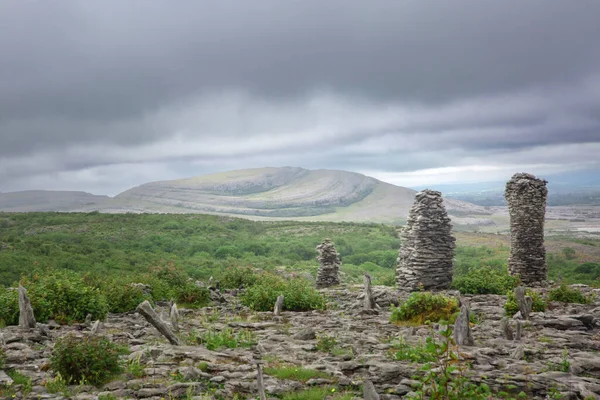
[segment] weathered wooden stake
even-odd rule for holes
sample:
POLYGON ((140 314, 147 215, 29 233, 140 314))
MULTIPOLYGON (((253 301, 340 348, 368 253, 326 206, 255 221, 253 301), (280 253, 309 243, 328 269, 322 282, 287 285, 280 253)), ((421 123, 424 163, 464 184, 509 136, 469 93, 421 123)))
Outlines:
POLYGON ((178 325, 179 319, 179 314, 178 310, 177 305, 173 300, 171 300, 169 313, 172 327, 174 332, 179 332, 179 323, 178 325))
POLYGON ((266 396, 265 391, 263 377, 262 367, 260 362, 257 362, 257 384, 260 400, 266 400, 266 396))
POLYGON ((368 273, 364 273, 364 290, 363 309, 366 310, 372 310, 376 308, 376 304, 374 299, 373 297, 371 285, 371 277, 368 273))
POLYGON ((510 325, 509 318, 504 316, 501 320, 500 325, 504 338, 508 340, 513 340, 513 334, 512 329, 510 325))
POLYGON ((369 380, 365 380, 363 383, 363 390, 364 400, 379 400, 380 398, 376 391, 374 386, 372 382, 369 380))
POLYGON ((284 297, 283 295, 279 295, 276 301, 274 308, 274 314, 275 316, 279 316, 281 313, 283 305, 284 297))
POLYGON ((463 304, 454 325, 454 336, 456 344, 460 345, 469 346, 474 346, 474 341, 470 326, 470 312, 468 304, 463 304))
POLYGON ((29 299, 26 290, 20 283, 18 287, 19 301, 19 326, 22 328, 26 328, 31 329, 36 327, 36 321, 34 316, 34 312, 29 299))
POLYGON ((169 342, 174 345, 181 345, 181 341, 173 332, 168 325, 164 323, 153 309, 149 302, 146 300, 137 306, 137 311, 151 324, 162 334, 166 337, 169 342))

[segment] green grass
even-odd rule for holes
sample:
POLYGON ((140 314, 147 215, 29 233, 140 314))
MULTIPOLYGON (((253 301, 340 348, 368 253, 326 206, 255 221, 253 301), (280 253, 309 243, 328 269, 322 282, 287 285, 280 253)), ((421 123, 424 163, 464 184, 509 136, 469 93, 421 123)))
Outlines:
POLYGON ((209 350, 217 350, 223 348, 249 348, 256 344, 256 335, 253 331, 247 330, 243 330, 236 332, 230 328, 226 328, 221 331, 209 330, 201 334, 198 338, 198 343, 202 344, 209 350))
POLYGON ((430 351, 427 350, 426 345, 422 343, 418 343, 414 345, 407 343, 403 337, 399 337, 396 341, 392 342, 392 349, 390 352, 393 359, 400 361, 408 361, 418 363, 433 362, 435 360, 430 351))
POLYGON ((345 392, 340 393, 337 388, 331 387, 316 387, 308 389, 302 391, 287 393, 283 395, 282 400, 321 400, 325 399, 334 400, 352 400, 355 396, 354 394, 345 392))
POLYGON ((296 366, 277 366, 275 367, 268 367, 264 369, 265 374, 270 375, 279 379, 285 379, 297 381, 302 382, 306 382, 311 379, 331 379, 331 375, 319 370, 312 369, 308 369, 296 366))

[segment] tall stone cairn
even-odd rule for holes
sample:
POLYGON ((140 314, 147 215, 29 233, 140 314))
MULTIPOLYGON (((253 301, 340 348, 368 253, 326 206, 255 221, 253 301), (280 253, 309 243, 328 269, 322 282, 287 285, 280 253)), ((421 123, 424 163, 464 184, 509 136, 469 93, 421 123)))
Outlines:
POLYGON ((511 275, 519 274, 522 282, 527 286, 543 286, 547 278, 547 268, 544 244, 544 223, 547 193, 546 181, 526 173, 517 173, 506 183, 505 195, 510 216, 510 226, 511 240, 510 255, 508 263, 508 269, 511 275))
POLYGON ((443 203, 440 192, 426 189, 416 194, 414 204, 409 213, 406 226, 401 235, 403 243, 399 253, 397 273, 396 275, 398 288, 403 291, 417 291, 421 285, 425 289, 445 289, 450 286, 452 279, 455 239, 451 231, 452 227, 443 203))
POLYGON ((320 255, 316 259, 321 263, 317 274, 317 287, 327 287, 337 285, 340 283, 339 272, 341 261, 332 241, 326 237, 323 242, 323 243, 317 246, 316 249, 320 255))

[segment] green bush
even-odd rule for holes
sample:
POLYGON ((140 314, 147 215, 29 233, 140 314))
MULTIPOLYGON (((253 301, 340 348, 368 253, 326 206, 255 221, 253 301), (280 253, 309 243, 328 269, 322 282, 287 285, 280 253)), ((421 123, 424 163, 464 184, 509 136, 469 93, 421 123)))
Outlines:
POLYGON ((567 303, 572 303, 587 304, 591 303, 592 299, 591 297, 585 295, 578 290, 567 286, 563 283, 560 287, 553 289, 549 291, 549 301, 557 301, 567 303))
POLYGON ((216 258, 221 259, 225 259, 229 257, 238 258, 241 256, 241 252, 238 247, 237 247, 233 245, 226 245, 218 248, 217 249, 214 254, 216 258))
POLYGON ((471 270, 465 275, 453 278, 452 288, 459 290, 463 294, 493 294, 502 295, 513 289, 518 285, 519 281, 517 277, 510 276, 506 271, 501 271, 488 267, 484 267, 471 270))
POLYGON ((0 369, 1 371, 4 367, 6 362, 6 354, 4 349, 2 345, 0 343, 0 369))
POLYGON ((146 300, 150 300, 152 296, 144 294, 142 289, 133 285, 130 283, 125 283, 114 280, 109 280, 105 286, 101 288, 102 293, 106 296, 110 312, 115 313, 121 313, 133 311, 141 303, 146 300))
POLYGON ((0 328, 9 325, 17 325, 19 321, 18 293, 16 290, 0 288, 0 328))
POLYGON ((31 279, 24 279, 22 283, 27 290, 37 320, 43 322, 51 318, 62 324, 66 324, 74 322, 83 322, 89 313, 93 319, 104 319, 108 312, 108 304, 106 298, 99 289, 88 285, 80 275, 74 272, 66 270, 52 270, 44 273, 34 274, 31 279))
MULTIPOLYGON (((545 300, 542 295, 538 292, 526 288, 526 295, 532 297, 532 311, 537 312, 541 312, 545 311, 547 305, 545 300)), ((507 316, 513 316, 519 311, 514 291, 507 292, 507 300, 504 307, 507 316)))
POLYGON ((227 268, 219 275, 218 279, 220 283, 222 288, 231 289, 236 289, 242 287, 247 288, 253 286, 256 282, 258 278, 258 274, 256 272, 251 266, 243 267, 236 266, 227 268))
POLYGON ((423 324, 428 321, 431 322, 437 322, 442 320, 449 321, 453 314, 459 310, 458 301, 454 298, 439 294, 434 294, 430 292, 413 292, 408 299, 392 310, 391 321, 395 323, 406 322, 413 324, 423 324))
POLYGON ((175 294, 174 298, 177 299, 177 302, 183 305, 184 304, 189 307, 191 306, 196 307, 202 307, 207 305, 210 300, 210 296, 209 292, 207 288, 197 286, 195 283, 189 282, 183 286, 175 289, 175 294))
POLYGON ((242 303, 254 310, 259 311, 272 311, 278 295, 284 295, 283 309, 290 311, 307 311, 317 309, 324 309, 326 304, 325 298, 313 287, 312 283, 305 279, 299 278, 286 279, 267 273, 260 274, 257 284, 247 289, 245 293, 241 296, 242 303))
POLYGON ((119 359, 119 355, 120 351, 118 346, 105 337, 89 335, 81 337, 69 334, 56 341, 50 360, 50 366, 53 371, 61 376, 69 383, 78 383, 83 382, 95 385, 99 385, 106 382, 112 377, 122 372, 123 369, 119 359))

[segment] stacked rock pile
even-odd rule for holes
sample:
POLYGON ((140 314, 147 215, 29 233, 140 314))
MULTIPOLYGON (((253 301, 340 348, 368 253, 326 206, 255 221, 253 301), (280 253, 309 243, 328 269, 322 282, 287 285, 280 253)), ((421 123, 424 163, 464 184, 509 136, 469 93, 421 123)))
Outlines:
POLYGON ((451 231, 452 227, 443 203, 440 191, 425 190, 416 194, 414 204, 409 213, 406 226, 401 235, 403 242, 399 253, 397 273, 397 282, 400 290, 413 291, 420 288, 427 289, 445 289, 450 286, 452 279, 455 239, 451 231))
POLYGON ((316 259, 321 263, 317 275, 317 287, 327 287, 340 284, 339 271, 341 263, 338 252, 336 250, 334 244, 330 239, 326 238, 323 243, 317 246, 316 249, 320 255, 316 259))
POLYGON ((544 244, 544 223, 547 193, 546 181, 526 173, 517 173, 507 182, 505 192, 510 218, 511 244, 508 266, 509 272, 513 275, 519 274, 522 282, 528 286, 540 286, 545 284, 547 276, 547 268, 544 244))

